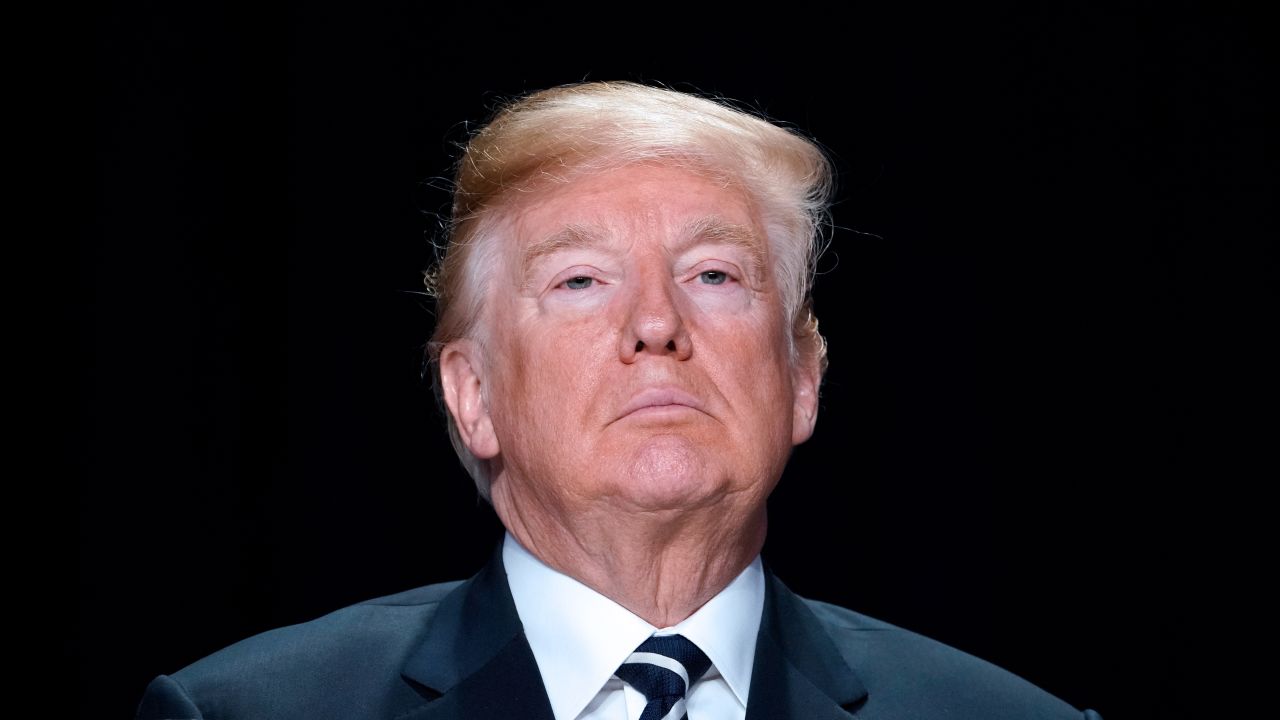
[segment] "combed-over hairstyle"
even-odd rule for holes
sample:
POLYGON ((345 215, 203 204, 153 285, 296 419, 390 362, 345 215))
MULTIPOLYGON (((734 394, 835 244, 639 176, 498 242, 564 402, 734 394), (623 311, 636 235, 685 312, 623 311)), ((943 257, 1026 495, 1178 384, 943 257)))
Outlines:
MULTIPOLYGON (((602 172, 639 162, 670 162, 738 186, 753 200, 765 226, 783 307, 792 325, 792 361, 801 353, 826 370, 826 347, 808 300, 816 261, 822 249, 833 182, 832 166, 818 145, 796 133, 715 99, 628 82, 591 82, 546 89, 516 100, 500 109, 488 124, 476 131, 464 148, 456 173, 451 214, 443 256, 426 277, 427 288, 436 299, 436 327, 428 346, 428 361, 438 400, 443 398, 438 366, 441 351, 451 340, 482 336, 481 320, 488 291, 488 274, 499 249, 495 233, 515 199, 549 183, 562 183, 582 174, 602 172)), ((489 464, 468 451, 446 406, 441 402, 454 448, 483 497, 490 499, 489 464)))

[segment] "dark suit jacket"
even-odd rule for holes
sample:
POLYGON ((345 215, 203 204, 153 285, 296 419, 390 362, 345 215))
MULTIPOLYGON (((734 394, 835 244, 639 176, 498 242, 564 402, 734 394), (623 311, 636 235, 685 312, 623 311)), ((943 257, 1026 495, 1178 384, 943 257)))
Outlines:
MULTIPOLYGON (((428 586, 350 606, 310 622, 269 631, 234 644, 148 686, 138 709, 138 720, 185 718, 315 720, 487 718, 553 720, 549 703, 509 590, 499 548, 490 563, 471 580, 428 586)), ((748 701, 747 719, 797 718, 807 720, 969 718, 985 720, 1098 718, 1091 710, 1083 713, 1006 671, 924 637, 850 611, 794 595, 766 567, 766 594, 748 701)))

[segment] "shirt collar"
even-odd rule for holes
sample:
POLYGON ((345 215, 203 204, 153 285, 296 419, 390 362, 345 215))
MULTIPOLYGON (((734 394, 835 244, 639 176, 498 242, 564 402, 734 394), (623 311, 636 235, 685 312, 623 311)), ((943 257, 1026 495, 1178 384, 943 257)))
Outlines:
POLYGON ((527 640, 536 659, 555 718, 574 718, 593 700, 616 670, 639 644, 653 634, 682 634, 702 649, 745 708, 764 600, 764 573, 758 556, 730 584, 687 619, 670 628, 656 628, 617 603, 572 578, 549 567, 524 548, 508 532, 502 550, 508 582, 527 640))

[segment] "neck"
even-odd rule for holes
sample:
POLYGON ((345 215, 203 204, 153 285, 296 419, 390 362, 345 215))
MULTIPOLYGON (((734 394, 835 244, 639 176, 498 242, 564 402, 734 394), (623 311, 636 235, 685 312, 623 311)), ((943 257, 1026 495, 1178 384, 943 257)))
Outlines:
POLYGON ((684 620, 723 589, 749 565, 763 547, 767 523, 764 504, 739 509, 729 500, 700 507, 648 512, 619 512, 616 508, 602 507, 587 512, 553 513, 513 500, 495 488, 494 507, 509 532, 538 559, 616 602, 657 628, 670 627, 684 620))

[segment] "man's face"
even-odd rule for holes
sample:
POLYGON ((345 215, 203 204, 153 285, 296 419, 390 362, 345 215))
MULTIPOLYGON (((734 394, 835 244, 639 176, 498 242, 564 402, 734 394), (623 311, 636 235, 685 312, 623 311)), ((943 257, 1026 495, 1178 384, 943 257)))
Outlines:
MULTIPOLYGON (((500 241, 506 244, 488 287, 486 328, 482 344, 470 344, 474 417, 466 415, 466 380, 445 380, 463 394, 446 389, 465 441, 478 456, 493 459, 495 506, 545 507, 557 513, 605 507, 630 511, 659 511, 713 503, 760 507, 780 476, 791 447, 807 439, 813 428, 817 375, 809 362, 793 367, 770 248, 755 210, 742 191, 671 165, 635 164, 540 191, 519 205, 500 241)), ((456 354, 441 366, 447 376, 459 365, 456 354)))

